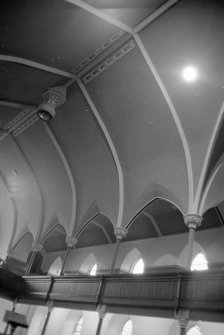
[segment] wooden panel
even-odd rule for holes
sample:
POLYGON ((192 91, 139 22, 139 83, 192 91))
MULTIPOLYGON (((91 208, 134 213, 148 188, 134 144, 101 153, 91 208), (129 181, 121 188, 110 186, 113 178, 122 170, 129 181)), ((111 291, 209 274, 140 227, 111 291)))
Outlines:
POLYGON ((117 313, 156 316, 162 315, 165 317, 173 318, 177 310, 184 309, 188 309, 192 320, 207 320, 217 322, 223 322, 224 298, 224 271, 188 272, 179 272, 136 275, 80 276, 73 276, 49 277, 45 276, 35 277, 20 277, 16 275, 0 269, 0 296, 10 299, 17 297, 20 302, 44 305, 48 299, 52 300, 55 307, 64 307, 77 309, 94 310, 99 303, 106 304, 108 312, 117 313))

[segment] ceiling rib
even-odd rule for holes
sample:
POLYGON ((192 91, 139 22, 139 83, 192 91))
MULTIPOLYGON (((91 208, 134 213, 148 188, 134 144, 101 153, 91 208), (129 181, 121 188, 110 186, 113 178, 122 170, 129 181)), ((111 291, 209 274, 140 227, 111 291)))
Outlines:
POLYGON ((221 223, 222 228, 224 228, 224 221, 219 209, 217 208, 219 207, 215 207, 215 210, 219 219, 221 223))
POLYGON ((158 225, 154 217, 150 214, 144 210, 142 212, 143 215, 150 219, 151 222, 153 226, 159 237, 163 236, 163 235, 159 227, 158 226, 158 225))
POLYGON ((37 227, 36 237, 33 233, 34 237, 34 244, 38 242, 41 232, 42 227, 44 220, 44 199, 42 191, 37 177, 31 165, 24 152, 14 137, 9 132, 8 135, 11 142, 19 153, 24 163, 28 168, 29 169, 34 180, 34 184, 36 185, 36 189, 39 196, 40 201, 39 212, 40 212, 39 216, 38 229, 37 227))
POLYGON ((98 9, 97 9, 81 0, 65 0, 83 9, 100 18, 125 31, 131 33, 133 32, 131 28, 125 24, 107 14, 98 9))
MULTIPOLYGON (((18 208, 16 203, 15 198, 9 195, 9 198, 11 202, 13 207, 14 217, 12 230, 9 243, 8 246, 7 253, 10 253, 14 240, 16 232, 18 219, 18 208)), ((8 185, 7 181, 1 171, 0 169, 0 177, 6 189, 8 190, 8 185)))
POLYGON ((198 185, 196 192, 195 199, 195 204, 196 210, 198 209, 201 195, 203 188, 204 181, 206 176, 207 169, 209 164, 213 149, 218 133, 219 129, 221 125, 224 113, 224 102, 223 102, 218 116, 213 131, 211 138, 209 142, 208 150, 207 151, 201 173, 198 185))
POLYGON ((94 220, 92 221, 95 225, 95 226, 99 227, 103 232, 106 238, 111 245, 113 243, 110 237, 105 228, 106 227, 104 227, 100 224, 94 220))
POLYGON ((138 33, 154 21, 163 14, 169 9, 173 6, 178 2, 181 0, 168 0, 156 10, 151 14, 147 17, 140 23, 136 26, 134 27, 133 32, 134 33, 138 33))
POLYGON ((118 175, 119 191, 119 205, 118 210, 117 227, 120 227, 122 223, 123 214, 124 208, 124 182, 123 173, 120 161, 114 144, 112 138, 111 138, 106 126, 103 121, 94 104, 86 88, 80 79, 77 79, 77 82, 88 103, 91 108, 94 115, 101 128, 109 146, 116 166, 118 175))
POLYGON ((72 209, 70 226, 69 235, 72 235, 74 229, 76 216, 76 208, 77 200, 76 193, 76 189, 73 177, 68 163, 58 143, 55 138, 55 137, 49 127, 46 123, 47 122, 42 122, 42 124, 50 138, 55 147, 64 166, 69 182, 71 188, 72 196, 72 209))
POLYGON ((36 108, 35 106, 31 106, 18 103, 7 101, 0 100, 0 106, 4 106, 7 107, 24 109, 29 108, 36 108))
POLYGON ((202 198, 200 202, 200 206, 198 212, 199 215, 202 215, 203 213, 206 199, 211 186, 214 180, 222 165, 222 163, 219 163, 210 176, 210 177, 206 185, 205 189, 203 193, 202 198))
POLYGON ((146 50, 142 41, 138 34, 134 34, 134 38, 146 62, 156 81, 168 105, 174 120, 177 127, 182 144, 184 149, 186 162, 188 179, 189 191, 189 205, 188 212, 191 212, 193 207, 194 188, 193 181, 193 174, 191 156, 189 147, 185 133, 178 115, 176 111, 172 101, 167 91, 165 86, 162 81, 146 50))
POLYGON ((31 67, 47 72, 51 73, 64 77, 70 78, 74 78, 74 75, 71 73, 58 69, 44 65, 40 63, 34 62, 27 59, 12 56, 8 55, 4 55, 0 54, 0 61, 3 61, 15 63, 31 67))

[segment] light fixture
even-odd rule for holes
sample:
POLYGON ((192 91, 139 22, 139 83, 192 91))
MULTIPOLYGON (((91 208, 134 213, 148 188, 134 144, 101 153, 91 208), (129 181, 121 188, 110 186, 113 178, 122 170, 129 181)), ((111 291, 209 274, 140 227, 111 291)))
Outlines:
POLYGON ((182 75, 185 81, 190 82, 192 82, 196 80, 198 76, 198 73, 196 68, 192 66, 188 66, 182 71, 182 75))
POLYGON ((40 119, 44 121, 48 121, 55 117, 56 113, 55 108, 57 108, 61 106, 66 100, 66 87, 62 86, 58 87, 53 87, 48 90, 43 96, 44 100, 44 102, 39 105, 37 109, 37 114, 40 119))

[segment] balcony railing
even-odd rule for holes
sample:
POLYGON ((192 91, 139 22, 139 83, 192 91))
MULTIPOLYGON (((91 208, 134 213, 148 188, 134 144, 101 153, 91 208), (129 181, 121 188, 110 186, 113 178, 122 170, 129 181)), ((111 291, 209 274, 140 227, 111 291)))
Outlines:
POLYGON ((224 271, 181 272, 164 272, 142 275, 117 275, 91 276, 64 276, 56 277, 50 276, 20 277, 19 281, 12 275, 3 270, 0 270, 0 295, 6 288, 8 298, 16 297, 19 302, 32 304, 43 305, 50 299, 55 307, 66 307, 74 309, 95 310, 98 304, 105 304, 108 312, 127 314, 136 314, 168 317, 173 318, 175 314, 180 310, 185 309, 189 310, 191 320, 197 320, 218 321, 223 322, 224 318, 224 271), (16 281, 17 285, 13 286, 16 281))

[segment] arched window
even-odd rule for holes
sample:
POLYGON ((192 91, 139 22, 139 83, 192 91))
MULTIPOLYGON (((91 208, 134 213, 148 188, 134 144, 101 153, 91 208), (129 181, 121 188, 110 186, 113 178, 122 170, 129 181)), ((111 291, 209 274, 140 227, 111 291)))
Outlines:
POLYGON ((83 317, 81 317, 76 325, 75 330, 74 329, 73 335, 80 335, 81 333, 82 326, 83 322, 83 317))
POLYGON ((95 276, 97 271, 97 265, 95 262, 91 267, 89 271, 89 273, 91 276, 95 276))
POLYGON ((144 263, 142 258, 140 258, 136 260, 132 267, 131 272, 131 273, 136 274, 140 274, 144 273, 144 263))
POLYGON ((198 253, 194 259, 193 260, 191 266, 191 271, 197 270, 196 271, 208 270, 208 263, 206 258, 204 254, 202 253, 198 253))
POLYGON ((62 261, 61 257, 57 257, 53 262, 50 267, 48 271, 48 275, 52 275, 56 276, 60 275, 61 270, 62 266, 62 261))
POLYGON ((202 334, 199 327, 198 326, 194 326, 188 330, 187 335, 202 335, 202 334))
POLYGON ((121 335, 132 335, 132 321, 130 320, 128 320, 124 325, 121 332, 121 335))

